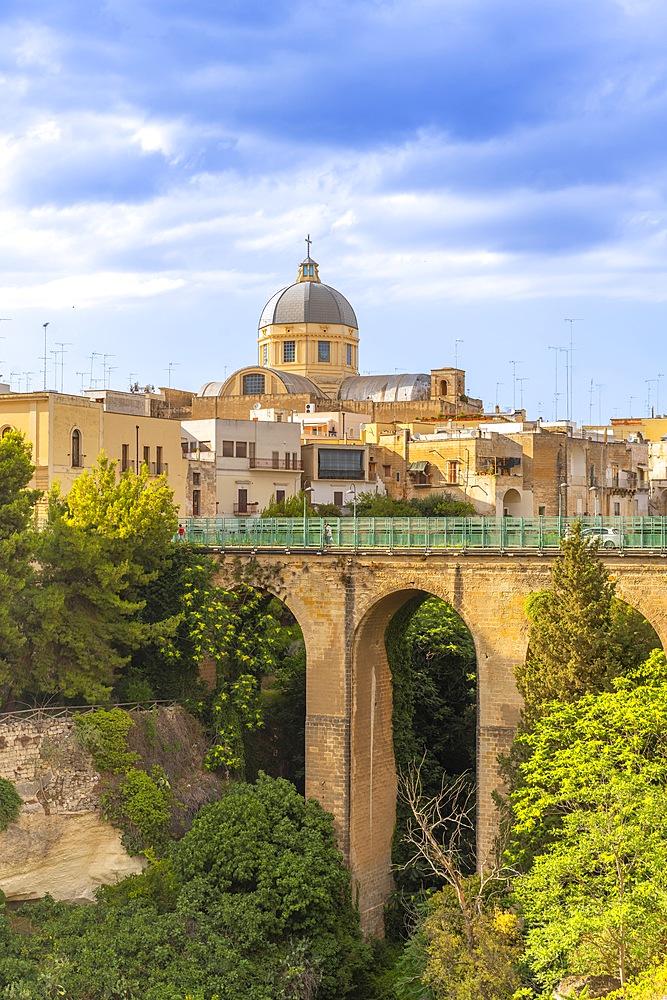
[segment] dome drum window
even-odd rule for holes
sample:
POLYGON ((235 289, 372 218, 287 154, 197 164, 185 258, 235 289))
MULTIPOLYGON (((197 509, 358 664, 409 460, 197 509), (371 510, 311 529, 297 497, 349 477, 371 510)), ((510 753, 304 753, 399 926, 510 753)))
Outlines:
POLYGON ((331 345, 330 341, 318 341, 318 362, 323 363, 329 363, 331 360, 331 345))
POLYGON ((296 342, 293 340, 288 340, 283 343, 283 363, 288 363, 295 362, 296 358, 296 342))
POLYGON ((260 395, 265 393, 265 376, 261 373, 251 373, 243 375, 243 395, 260 395))

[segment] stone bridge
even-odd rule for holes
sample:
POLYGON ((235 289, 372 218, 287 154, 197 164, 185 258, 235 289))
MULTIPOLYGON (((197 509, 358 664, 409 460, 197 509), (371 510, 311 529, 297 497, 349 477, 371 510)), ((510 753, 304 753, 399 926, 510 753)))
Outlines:
MULTIPOLYGON (((441 552, 371 553, 249 552, 219 554, 218 585, 231 587, 241 579, 277 596, 289 607, 304 632, 307 664, 306 745, 306 793, 334 814, 339 842, 357 883, 362 925, 367 933, 382 934, 384 904, 392 888, 390 857, 397 787, 392 738, 392 687, 384 640, 386 628, 396 611, 415 595, 435 595, 452 605, 470 629, 477 654, 478 691, 478 863, 482 865, 492 849, 496 823, 492 793, 499 784, 497 755, 510 747, 521 704, 514 682, 514 666, 525 659, 528 625, 523 608, 527 594, 549 586, 553 556, 534 553, 441 552)), ((641 612, 652 624, 667 649, 667 559, 658 555, 616 553, 602 557, 617 582, 617 595, 641 612)))

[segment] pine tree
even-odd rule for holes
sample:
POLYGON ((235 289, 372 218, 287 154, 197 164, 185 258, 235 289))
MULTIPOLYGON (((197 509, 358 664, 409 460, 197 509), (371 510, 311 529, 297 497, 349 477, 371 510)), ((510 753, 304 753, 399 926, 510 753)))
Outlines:
POLYGON ((586 694, 609 690, 613 679, 623 671, 622 650, 614 613, 615 586, 598 556, 596 544, 581 534, 581 522, 575 522, 568 537, 562 540, 560 557, 554 563, 551 588, 533 595, 527 600, 526 610, 530 620, 529 649, 526 661, 516 672, 517 685, 525 703, 526 718, 539 715, 541 706, 554 699, 568 703, 586 694))

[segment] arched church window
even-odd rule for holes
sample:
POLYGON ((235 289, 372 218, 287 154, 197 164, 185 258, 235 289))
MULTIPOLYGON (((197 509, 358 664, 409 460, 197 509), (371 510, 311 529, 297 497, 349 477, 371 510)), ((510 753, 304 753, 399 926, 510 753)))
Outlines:
POLYGON ((71 465, 75 468, 80 468, 82 464, 81 459, 81 435, 80 430, 76 429, 72 431, 71 440, 71 465))

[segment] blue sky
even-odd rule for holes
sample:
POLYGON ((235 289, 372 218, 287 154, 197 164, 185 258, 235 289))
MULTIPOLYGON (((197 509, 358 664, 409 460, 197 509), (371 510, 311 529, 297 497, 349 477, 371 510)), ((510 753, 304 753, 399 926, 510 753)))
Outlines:
POLYGON ((554 416, 555 358, 564 390, 566 355, 571 318, 573 323, 574 418, 584 420, 645 413, 648 402, 667 412, 666 312, 667 308, 667 6, 658 0, 297 0, 225 0, 7 1, 0 14, 0 318, 0 371, 18 388, 42 386, 43 323, 48 322, 49 384, 61 388, 50 351, 64 349, 63 387, 76 392, 92 378, 123 389, 131 380, 194 389, 256 360, 256 322, 269 295, 294 279, 309 232, 322 278, 348 296, 360 320, 362 371, 425 371, 461 360, 471 394, 504 408, 522 400, 532 415, 554 416))

